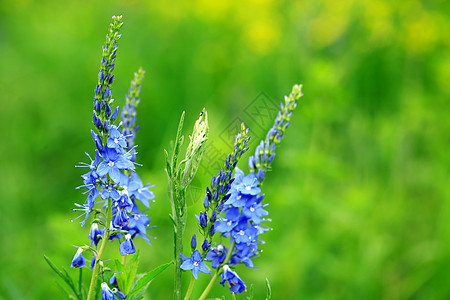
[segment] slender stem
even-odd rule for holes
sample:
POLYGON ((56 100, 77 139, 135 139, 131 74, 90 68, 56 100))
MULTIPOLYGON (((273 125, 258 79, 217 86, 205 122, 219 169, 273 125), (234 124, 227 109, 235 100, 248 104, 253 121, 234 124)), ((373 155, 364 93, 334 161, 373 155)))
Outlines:
POLYGON ((83 297, 82 292, 82 269, 84 268, 79 268, 79 275, 78 290, 80 299, 84 298, 83 297))
POLYGON ((103 237, 102 238, 102 242, 99 250, 96 259, 93 271, 88 295, 87 300, 91 300, 93 296, 95 288, 97 277, 98 275, 99 263, 101 259, 107 241, 109 237, 109 229, 108 227, 111 222, 111 213, 112 201, 110 197, 108 200, 108 206, 106 210, 107 219, 105 227, 105 232, 103 237))
POLYGON ((181 283, 182 269, 180 268, 182 263, 181 255, 179 255, 183 253, 183 236, 184 226, 182 218, 178 217, 176 217, 175 238, 175 278, 174 277, 175 284, 174 295, 175 299, 181 299, 181 283))
POLYGON ((190 299, 191 294, 193 289, 194 283, 195 285, 195 279, 193 275, 191 278, 191 279, 188 289, 184 298, 184 300, 186 300, 190 299))
POLYGON ((206 298, 212 287, 218 277, 222 272, 223 268, 223 266, 227 264, 232 255, 235 245, 235 242, 234 239, 225 259, 218 269, 214 276, 213 276, 205 289, 201 295, 199 299, 200 300, 202 300, 206 298))
POLYGON ((125 266, 127 259, 128 255, 124 255, 122 258, 122 265, 125 266))

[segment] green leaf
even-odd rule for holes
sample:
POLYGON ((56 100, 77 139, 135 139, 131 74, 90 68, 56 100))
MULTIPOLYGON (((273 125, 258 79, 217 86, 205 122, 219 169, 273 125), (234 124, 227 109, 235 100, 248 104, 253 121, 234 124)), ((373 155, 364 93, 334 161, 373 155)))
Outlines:
POLYGON ((116 271, 117 269, 118 273, 116 273, 116 277, 119 288, 119 290, 124 291, 126 286, 127 286, 127 277, 125 268, 122 264, 118 259, 115 259, 116 271))
POLYGON ((139 249, 135 254, 131 255, 131 258, 127 260, 125 267, 127 279, 127 283, 124 290, 123 290, 126 295, 130 290, 136 276, 138 267, 139 259, 139 249))
POLYGON ((253 292, 253 284, 251 284, 249 292, 249 296, 246 298, 249 300, 253 300, 254 297, 253 292))
POLYGON ((62 286, 57 282, 56 283, 56 284, 61 291, 65 294, 66 298, 72 300, 76 300, 76 298, 72 295, 62 286))
POLYGON ((166 149, 164 149, 164 153, 166 166, 166 172, 169 178, 171 178, 172 170, 172 168, 170 164, 169 155, 166 149))
POLYGON ((172 160, 171 165, 173 169, 172 170, 176 168, 177 164, 178 154, 179 156, 179 150, 183 143, 184 137, 182 134, 182 130, 184 122, 185 112, 186 111, 183 111, 181 116, 177 131, 176 140, 175 138, 172 155, 172 160))
POLYGON ((166 269, 172 264, 173 264, 173 261, 170 262, 162 265, 149 272, 140 278, 132 290, 128 295, 129 296, 135 295, 150 283, 150 281, 166 269))
POLYGON ((59 277, 63 279, 66 283, 72 290, 78 299, 79 296, 71 278, 66 269, 64 267, 65 274, 60 270, 59 270, 53 262, 45 255, 44 254, 44 258, 49 265, 59 277))
POLYGON ((271 288, 268 278, 266 278, 266 283, 267 293, 266 300, 270 300, 271 298, 271 288))

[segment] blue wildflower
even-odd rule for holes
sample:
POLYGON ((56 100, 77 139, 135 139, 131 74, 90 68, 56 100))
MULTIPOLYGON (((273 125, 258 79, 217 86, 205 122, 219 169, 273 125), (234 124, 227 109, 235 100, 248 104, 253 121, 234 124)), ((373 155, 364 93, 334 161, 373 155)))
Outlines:
POLYGON ((253 226, 248 228, 247 221, 243 220, 235 227, 231 233, 232 236, 236 243, 247 243, 255 241, 257 237, 257 231, 253 226))
POLYGON ((103 235, 103 229, 100 229, 97 223, 92 223, 91 226, 88 236, 88 237, 91 241, 91 247, 94 243, 96 247, 103 235))
POLYGON ((127 141, 124 135, 119 131, 117 126, 112 126, 110 130, 110 136, 107 140, 107 147, 113 149, 117 149, 115 150, 120 151, 120 149, 125 148, 127 145, 127 141))
POLYGON ((230 269, 228 265, 223 266, 223 272, 221 275, 221 279, 222 279, 220 283, 224 286, 225 286, 225 282, 227 282, 231 293, 240 293, 246 290, 246 286, 245 284, 239 276, 235 272, 230 269))
POLYGON ((78 247, 77 251, 72 261, 71 267, 76 268, 83 268, 86 263, 86 259, 82 254, 82 253, 84 250, 82 248, 78 247))
POLYGON ((113 288, 112 290, 118 299, 126 299, 127 295, 121 291, 117 288, 113 288))
POLYGON ((186 270, 192 270, 192 273, 196 280, 197 279, 198 279, 199 270, 200 271, 204 273, 211 273, 205 263, 204 263, 199 251, 195 250, 190 258, 187 257, 182 254, 181 254, 183 262, 180 267, 181 269, 186 270))
POLYGON ((233 184, 236 191, 242 195, 253 195, 251 196, 258 195, 261 191, 261 190, 259 186, 259 182, 255 174, 254 173, 250 173, 246 176, 243 177, 242 174, 245 174, 240 169, 236 167, 235 175, 236 174, 238 174, 233 184))
POLYGON ((124 155, 118 154, 116 150, 111 148, 105 147, 105 148, 102 154, 104 160, 98 165, 97 172, 99 176, 103 176, 109 174, 110 178, 116 183, 118 183, 120 179, 120 174, 121 174, 120 170, 130 170, 130 169, 134 170, 134 165, 130 160, 126 159, 124 155))
POLYGON ((210 260, 212 268, 216 269, 225 259, 228 249, 221 244, 220 244, 216 247, 212 247, 210 251, 207 255, 205 259, 206 260, 210 260))
POLYGON ((194 233, 191 240, 191 248, 193 252, 196 248, 197 244, 196 236, 194 233))
POLYGON ((111 290, 106 282, 102 282, 101 286, 102 290, 101 296, 101 300, 115 300, 115 296, 112 290, 111 290))
POLYGON ((131 175, 131 179, 128 184, 128 192, 132 195, 138 200, 146 207, 149 208, 149 201, 153 200, 155 197, 154 193, 148 189, 151 187, 149 183, 144 186, 142 182, 137 173, 133 172, 131 175))
POLYGON ((132 254, 136 252, 136 250, 130 234, 126 234, 125 236, 125 240, 121 243, 119 249, 122 256, 129 254, 132 254))
POLYGON ((113 210, 113 214, 115 211, 115 214, 112 219, 112 224, 114 228, 121 228, 126 227, 129 223, 129 217, 125 210, 123 208, 121 209, 114 208, 113 210))
POLYGON ((133 236, 134 237, 137 235, 141 236, 147 243, 152 244, 147 236, 147 232, 148 226, 150 222, 150 218, 142 212, 139 211, 139 209, 135 203, 132 210, 132 217, 130 217, 128 227, 129 234, 133 236))

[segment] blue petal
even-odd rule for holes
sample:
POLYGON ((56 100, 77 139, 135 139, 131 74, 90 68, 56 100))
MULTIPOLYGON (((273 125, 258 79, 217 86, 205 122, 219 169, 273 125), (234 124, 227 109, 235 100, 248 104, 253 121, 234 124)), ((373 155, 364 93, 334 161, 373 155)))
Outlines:
POLYGON ((181 269, 186 270, 191 270, 195 267, 194 266, 191 260, 189 259, 188 259, 184 261, 180 267, 181 269))
POLYGON ((108 173, 109 168, 110 168, 108 164, 106 163, 108 162, 102 161, 98 166, 96 171, 99 176, 103 176, 107 173, 108 173))

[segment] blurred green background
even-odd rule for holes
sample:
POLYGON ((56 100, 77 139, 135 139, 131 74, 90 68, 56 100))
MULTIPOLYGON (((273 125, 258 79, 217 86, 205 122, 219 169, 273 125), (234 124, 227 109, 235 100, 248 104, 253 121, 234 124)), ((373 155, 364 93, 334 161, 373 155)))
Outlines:
MULTIPOLYGON (((147 71, 138 116, 141 129, 137 137, 141 179, 155 183, 156 202, 151 207, 153 246, 137 241, 142 253, 141 272, 171 260, 172 229, 169 219, 166 176, 163 170, 163 150, 174 136, 181 110, 187 110, 185 134, 189 134, 195 119, 203 107, 207 107, 211 127, 208 151, 229 152, 225 137, 236 119, 245 121, 252 130, 254 140, 260 139, 269 127, 268 118, 253 118, 250 111, 262 103, 278 103, 295 83, 304 83, 304 95, 264 185, 274 230, 264 235, 263 254, 255 261, 258 271, 241 267, 238 272, 249 287, 253 283, 257 300, 265 296, 265 277, 270 279, 274 299, 450 299, 450 190, 449 186, 450 104, 450 3, 446 1, 329 0, 303 1, 208 1, 44 1, 16 0, 0 2, 0 167, 1 173, 0 196, 0 299, 62 299, 53 274, 43 259, 44 252, 59 266, 69 267, 77 245, 87 242, 88 229, 70 222, 76 215, 70 209, 75 202, 82 203, 85 197, 73 188, 80 185, 82 170, 73 167, 80 161, 87 161, 83 151, 93 152, 94 146, 90 136, 93 95, 100 63, 101 49, 112 14, 123 14, 125 23, 118 53, 113 96, 121 106, 133 73, 140 65, 147 71)), ((215 170, 205 164, 196 177, 190 194, 189 219, 194 224, 194 216, 201 208, 203 188, 215 170)), ((151 283, 146 299, 171 299, 173 269, 169 269, 151 283)), ((209 296, 231 295, 218 284, 209 296)), ((207 279, 206 274, 196 285, 193 298, 198 296, 207 279)), ((117 255, 117 247, 110 247, 109 256, 117 255)), ((189 226, 186 235, 195 233, 195 226, 189 226)), ((238 165, 246 171, 246 163, 238 165)))

